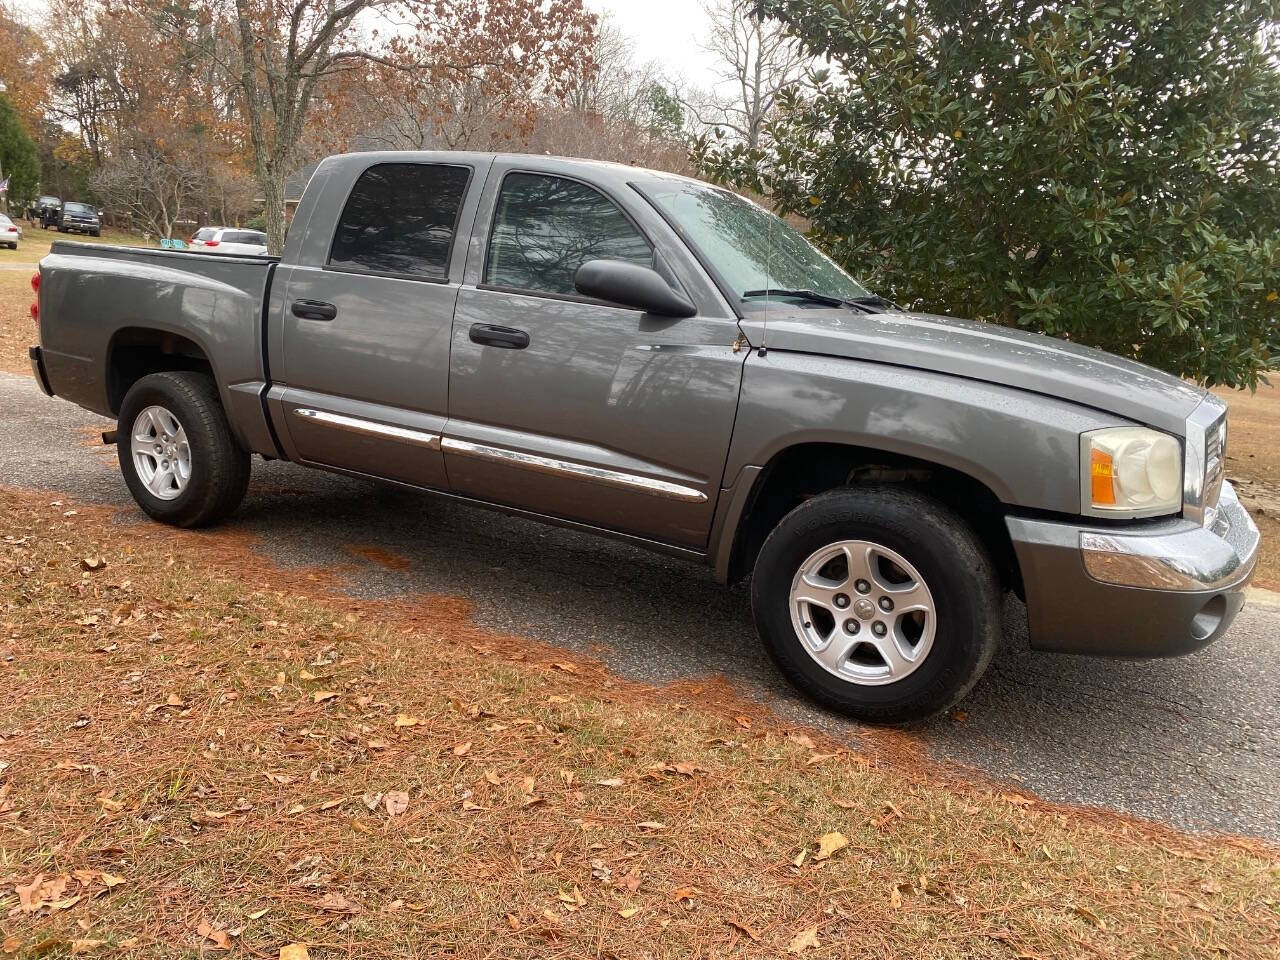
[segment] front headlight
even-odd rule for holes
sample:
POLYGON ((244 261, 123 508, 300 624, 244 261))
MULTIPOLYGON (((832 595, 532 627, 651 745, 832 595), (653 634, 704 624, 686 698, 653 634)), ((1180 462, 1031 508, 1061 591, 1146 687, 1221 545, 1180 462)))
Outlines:
POLYGON ((1182 451, 1179 442, 1170 435, 1142 427, 1117 427, 1082 434, 1082 511, 1088 515, 1136 518, 1176 513, 1181 510, 1183 486, 1182 451))

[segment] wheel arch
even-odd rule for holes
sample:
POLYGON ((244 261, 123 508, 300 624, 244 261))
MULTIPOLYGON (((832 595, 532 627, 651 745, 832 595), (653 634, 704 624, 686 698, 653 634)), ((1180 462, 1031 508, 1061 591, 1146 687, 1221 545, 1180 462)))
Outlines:
POLYGON ((1022 593, 1021 575, 1005 522, 1006 507, 1000 497, 986 482, 966 470, 928 458, 889 449, 826 441, 798 442, 776 451, 762 467, 744 470, 738 481, 748 486, 735 515, 727 517, 713 561, 718 579, 733 584, 748 576, 766 536, 786 514, 807 499, 836 488, 864 483, 899 484, 929 495, 948 506, 969 523, 990 554, 1005 588, 1022 593))
POLYGON ((175 371, 202 372, 213 378, 225 406, 221 385, 209 350, 187 333, 148 325, 122 327, 113 333, 106 347, 106 396, 108 407, 112 414, 118 414, 125 396, 134 383, 150 374, 175 371))

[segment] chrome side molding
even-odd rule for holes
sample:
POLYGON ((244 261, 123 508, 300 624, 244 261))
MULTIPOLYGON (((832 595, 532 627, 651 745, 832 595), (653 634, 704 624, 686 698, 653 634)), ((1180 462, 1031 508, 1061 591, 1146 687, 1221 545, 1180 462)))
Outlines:
POLYGON ((624 472, 529 454, 505 448, 489 446, 445 436, 440 443, 444 451, 462 456, 505 463, 531 471, 586 480, 606 485, 639 490, 668 499, 697 503, 707 501, 706 494, 687 486, 624 472))
POLYGON ((301 418, 326 424, 342 430, 369 436, 398 440, 435 450, 440 450, 440 437, 432 433, 404 428, 334 413, 307 408, 294 408, 293 413, 301 418))

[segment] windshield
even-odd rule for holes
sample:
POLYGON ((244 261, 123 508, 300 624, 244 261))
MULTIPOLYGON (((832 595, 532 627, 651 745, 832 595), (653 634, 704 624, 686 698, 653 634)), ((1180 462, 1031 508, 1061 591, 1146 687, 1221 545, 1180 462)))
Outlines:
POLYGON ((92 215, 96 212, 93 208, 86 204, 73 202, 69 202, 64 205, 64 212, 76 214, 88 214, 92 215))
POLYGON ((694 182, 673 180, 657 180, 637 185, 643 194, 676 224, 709 265, 740 298, 749 291, 774 290, 805 290, 847 299, 869 297, 871 293, 808 242, 798 231, 761 207, 733 193, 694 182))

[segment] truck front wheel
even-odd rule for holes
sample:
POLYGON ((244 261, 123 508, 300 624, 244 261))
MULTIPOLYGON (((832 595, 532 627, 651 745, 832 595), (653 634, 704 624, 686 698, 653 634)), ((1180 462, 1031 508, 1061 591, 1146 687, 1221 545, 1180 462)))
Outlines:
POLYGON ((987 667, 1000 637, 1000 592, 994 566, 979 539, 965 521, 946 506, 914 490, 886 486, 841 488, 812 498, 787 514, 764 542, 752 578, 752 605, 757 628, 771 656, 792 683, 821 703, 868 722, 896 722, 923 719, 951 707, 971 689, 987 667))
POLYGON ((235 444, 212 378, 195 372, 164 372, 143 377, 130 388, 120 408, 117 443, 120 467, 135 502, 153 519, 176 526, 195 527, 219 522, 236 510, 246 492, 250 471, 249 455, 235 444))

